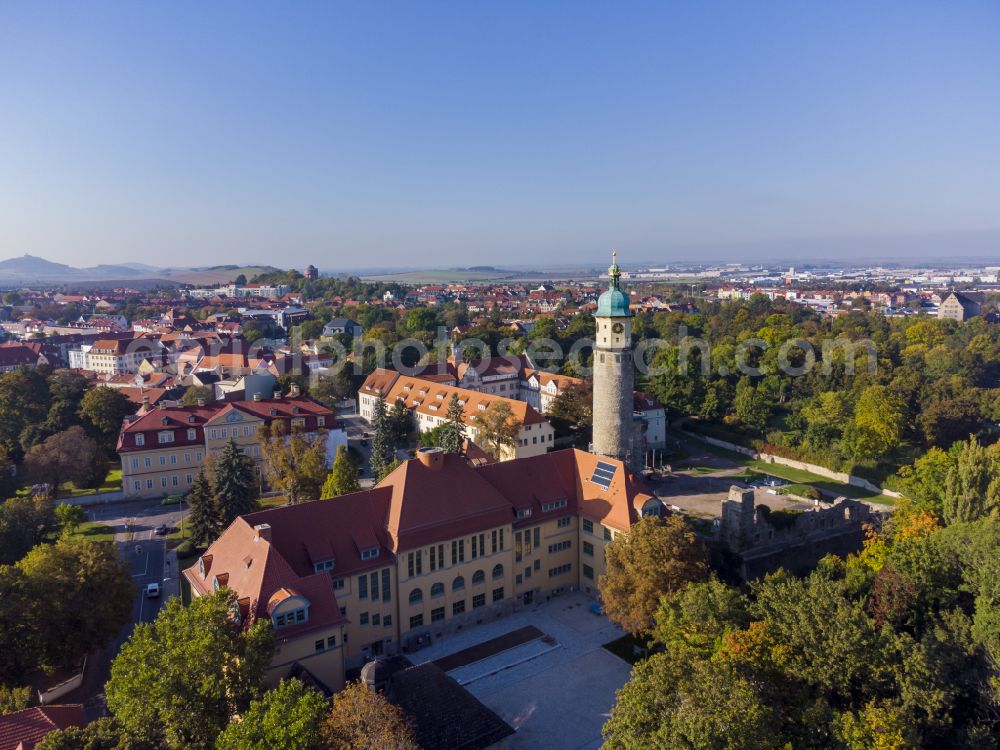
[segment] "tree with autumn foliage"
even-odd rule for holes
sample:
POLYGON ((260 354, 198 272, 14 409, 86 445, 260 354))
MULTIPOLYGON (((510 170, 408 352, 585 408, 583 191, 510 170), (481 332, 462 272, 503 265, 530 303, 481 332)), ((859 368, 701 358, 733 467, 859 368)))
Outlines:
POLYGON ((513 413, 512 409, 506 401, 497 400, 491 402, 484 412, 476 415, 473 420, 475 425, 477 442, 488 453, 495 459, 499 460, 503 457, 503 453, 514 446, 521 427, 513 413))
POLYGON ((665 519, 648 515, 631 527, 627 534, 619 534, 605 548, 606 568, 598 583, 605 612, 611 620, 635 636, 646 631, 654 624, 654 615, 662 597, 672 594, 687 584, 705 580, 708 576, 707 550, 681 516, 671 516, 665 519))
POLYGON ((420 750, 406 715, 382 695, 359 682, 352 682, 334 696, 332 706, 322 730, 326 750, 416 750, 420 750))

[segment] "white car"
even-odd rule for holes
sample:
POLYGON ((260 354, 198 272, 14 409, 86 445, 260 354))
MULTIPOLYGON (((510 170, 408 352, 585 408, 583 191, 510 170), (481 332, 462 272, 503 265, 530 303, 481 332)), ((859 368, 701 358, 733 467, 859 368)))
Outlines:
POLYGON ((152 582, 147 585, 145 589, 145 593, 147 598, 156 598, 160 596, 161 591, 160 584, 156 582, 152 582))

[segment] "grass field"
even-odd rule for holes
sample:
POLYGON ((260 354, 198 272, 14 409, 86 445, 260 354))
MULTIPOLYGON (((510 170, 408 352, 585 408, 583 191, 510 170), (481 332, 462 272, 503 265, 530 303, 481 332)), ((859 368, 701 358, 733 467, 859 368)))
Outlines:
POLYGON ((96 522, 83 522, 74 532, 70 537, 73 538, 85 539, 91 541, 114 541, 115 533, 113 528, 96 522))
POLYGON ((643 658, 647 651, 645 642, 637 639, 633 636, 628 634, 622 637, 603 645, 603 648, 609 651, 630 664, 635 664, 643 658), (640 654, 636 654, 636 649, 640 649, 640 654))

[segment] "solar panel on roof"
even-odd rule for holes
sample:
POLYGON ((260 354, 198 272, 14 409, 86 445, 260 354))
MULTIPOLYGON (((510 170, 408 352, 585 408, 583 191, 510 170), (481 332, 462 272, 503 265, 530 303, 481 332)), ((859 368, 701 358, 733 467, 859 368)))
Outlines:
POLYGON ((592 482, 600 486, 604 489, 608 489, 616 471, 616 466, 606 462, 599 462, 597 464, 591 479, 592 482))

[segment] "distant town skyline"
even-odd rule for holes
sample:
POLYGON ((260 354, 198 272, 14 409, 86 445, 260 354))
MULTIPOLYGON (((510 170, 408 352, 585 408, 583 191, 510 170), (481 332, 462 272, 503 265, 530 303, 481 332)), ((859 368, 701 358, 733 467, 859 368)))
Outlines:
POLYGON ((430 3, 255 5, 7 4, 0 8, 0 167, 0 259, 29 254, 78 267, 138 262, 161 268, 253 263, 327 269, 605 263, 609 246, 618 246, 623 262, 727 261, 1000 258, 1000 46, 1000 4, 984 1, 944 5, 931 2, 804 4, 782 0, 760 5, 721 0, 695 4, 508 3, 497 7, 430 3))

